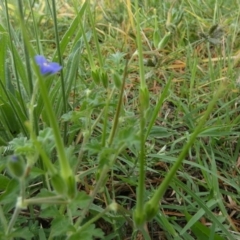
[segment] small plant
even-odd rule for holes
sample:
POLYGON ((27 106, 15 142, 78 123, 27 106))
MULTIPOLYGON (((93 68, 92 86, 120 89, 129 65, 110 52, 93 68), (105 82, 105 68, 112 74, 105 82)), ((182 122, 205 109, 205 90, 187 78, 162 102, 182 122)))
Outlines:
POLYGON ((236 223, 238 215, 230 210, 238 206, 238 166, 237 162, 240 143, 238 135, 238 91, 231 81, 236 63, 234 38, 237 34, 237 29, 227 40, 218 20, 230 21, 227 8, 223 11, 217 3, 205 3, 205 10, 194 2, 164 2, 158 7, 154 1, 128 1, 114 4, 108 1, 86 1, 80 4, 76 1, 18 1, 17 7, 6 1, 1 1, 0 38, 0 154, 0 239, 87 239, 158 239, 235 239, 238 232, 236 223), (196 41, 197 31, 194 26, 211 30, 196 41), (118 14, 117 6, 121 6, 121 15, 114 17, 112 13, 118 14), (213 21, 208 20, 213 15, 213 21))

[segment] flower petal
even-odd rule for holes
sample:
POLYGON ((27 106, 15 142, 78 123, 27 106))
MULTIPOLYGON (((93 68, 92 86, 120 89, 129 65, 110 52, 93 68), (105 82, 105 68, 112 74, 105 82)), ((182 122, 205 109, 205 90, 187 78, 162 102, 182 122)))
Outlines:
POLYGON ((52 74, 57 72, 61 70, 62 69, 62 65, 61 67, 58 63, 55 62, 50 63, 47 65, 49 65, 49 69, 51 69, 51 72, 52 74))
POLYGON ((62 65, 61 67, 58 63, 54 62, 48 62, 45 57, 41 55, 37 55, 36 57, 35 55, 35 60, 36 64, 40 67, 40 71, 42 75, 48 74, 52 74, 56 73, 62 69, 62 65))
POLYGON ((41 55, 36 55, 35 57, 35 61, 37 64, 37 65, 41 66, 42 64, 47 63, 47 61, 45 57, 41 55))

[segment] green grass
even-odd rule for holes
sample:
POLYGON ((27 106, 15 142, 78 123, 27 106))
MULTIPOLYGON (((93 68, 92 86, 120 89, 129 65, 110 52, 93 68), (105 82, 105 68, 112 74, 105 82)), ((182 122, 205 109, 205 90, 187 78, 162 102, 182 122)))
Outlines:
POLYGON ((237 1, 139 1, 88 1, 84 3, 74 0, 49 1, 33 0, 16 2, 2 0, 1 4, 0 31, 0 220, 0 239, 149 239, 205 239, 214 240, 239 238, 239 152, 240 148, 239 133, 239 23, 239 5, 237 1), (43 55, 50 61, 61 63, 63 68, 58 74, 42 75, 34 60, 34 55, 43 55))

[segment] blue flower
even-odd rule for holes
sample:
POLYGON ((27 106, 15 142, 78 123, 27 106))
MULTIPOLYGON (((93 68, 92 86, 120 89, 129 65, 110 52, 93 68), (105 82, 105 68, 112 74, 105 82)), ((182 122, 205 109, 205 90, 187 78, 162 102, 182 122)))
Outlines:
POLYGON ((40 55, 36 55, 35 57, 35 61, 38 66, 40 67, 40 71, 42 75, 49 74, 53 74, 59 72, 62 68, 63 67, 58 64, 59 63, 53 62, 48 62, 46 58, 44 56, 40 55))

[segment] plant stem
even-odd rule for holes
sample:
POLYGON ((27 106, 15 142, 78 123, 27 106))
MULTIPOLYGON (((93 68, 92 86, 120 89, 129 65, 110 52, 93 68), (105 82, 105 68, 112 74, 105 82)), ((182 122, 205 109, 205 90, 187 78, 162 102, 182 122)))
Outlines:
POLYGON ((39 87, 44 103, 44 104, 53 132, 56 144, 56 147, 58 154, 61 170, 62 177, 66 179, 68 179, 71 175, 72 177, 72 171, 69 164, 64 148, 64 145, 61 136, 57 120, 52 107, 45 84, 45 83, 42 78, 38 72, 38 79, 39 87))
POLYGON ((183 148, 180 154, 175 163, 172 167, 169 172, 164 179, 160 186, 156 191, 151 199, 146 203, 144 207, 144 211, 146 215, 145 221, 149 221, 150 220, 154 217, 157 212, 159 208, 159 203, 163 197, 164 194, 166 190, 173 178, 176 173, 189 150, 190 148, 193 144, 198 135, 201 131, 208 118, 212 111, 214 106, 225 88, 222 84, 216 93, 213 97, 213 98, 203 116, 200 120, 194 131, 191 135, 188 142, 186 144, 183 148))
POLYGON ((104 68, 103 67, 103 60, 99 45, 99 41, 96 33, 94 21, 90 7, 90 1, 88 0, 87 3, 87 8, 88 16, 90 20, 92 30, 95 43, 97 51, 99 63, 100 69, 104 68))
POLYGON ((119 96, 119 97, 116 113, 114 117, 114 120, 110 135, 108 141, 108 145, 111 146, 116 132, 119 120, 120 113, 122 106, 123 95, 124 91, 125 83, 127 76, 128 72, 127 71, 128 67, 128 63, 127 61, 125 66, 123 78, 121 89, 119 96))
POLYGON ((21 210, 20 208, 16 206, 14 210, 14 212, 8 226, 6 233, 7 234, 11 233, 11 231, 15 223, 15 221, 16 221, 19 214, 21 210))
MULTIPOLYGON (((55 0, 52 0, 53 14, 54 27, 55 33, 56 44, 58 56, 58 60, 61 66, 63 67, 62 55, 61 54, 60 43, 58 33, 58 29, 57 16, 56 9, 55 0)), ((67 102, 66 97, 67 99, 65 88, 65 84, 64 80, 63 71, 60 72, 61 86, 62 91, 63 107, 63 113, 67 113, 67 102)), ((64 142, 66 145, 67 141, 67 136, 68 124, 66 121, 64 124, 64 131, 63 136, 64 142)))
POLYGON ((138 6, 139 6, 138 0, 135 0, 136 16, 136 26, 137 32, 136 30, 137 46, 139 63, 140 83, 139 95, 140 113, 140 141, 139 164, 139 172, 137 192, 137 200, 135 213, 134 217, 136 226, 139 226, 143 220, 143 211, 144 201, 145 185, 144 180, 145 182, 145 136, 146 112, 148 108, 148 92, 146 83, 145 79, 143 59, 142 42, 140 24, 139 14, 139 10, 138 6))

